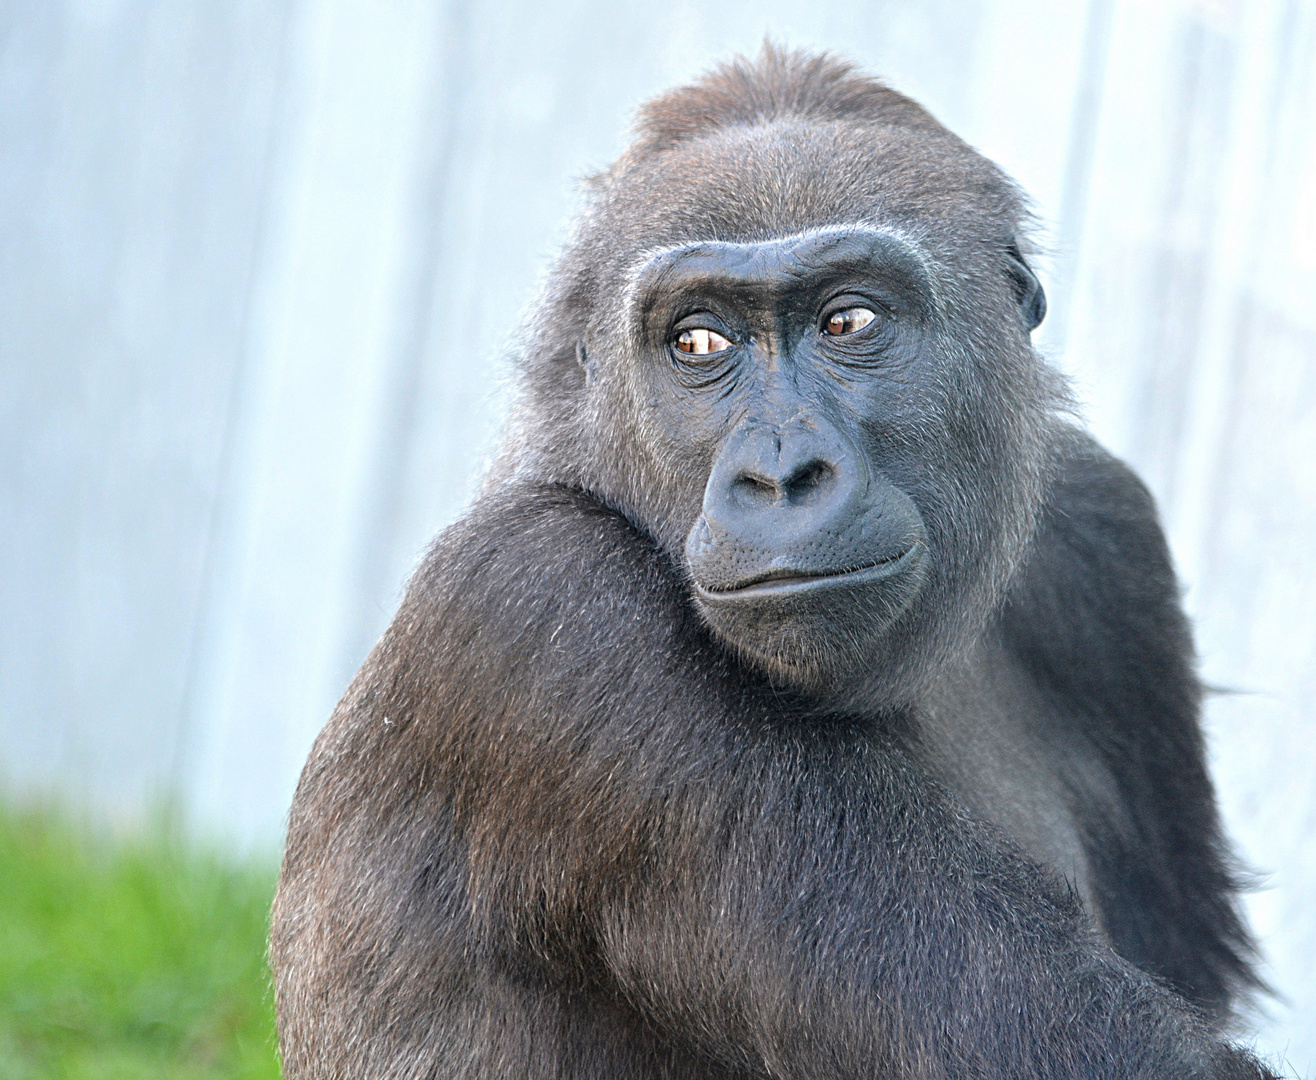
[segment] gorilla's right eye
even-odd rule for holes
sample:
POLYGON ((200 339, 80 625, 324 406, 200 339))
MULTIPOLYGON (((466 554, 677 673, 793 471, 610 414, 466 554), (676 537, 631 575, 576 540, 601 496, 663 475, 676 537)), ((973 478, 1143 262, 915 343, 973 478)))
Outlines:
POLYGON ((824 332, 830 336, 847 336, 857 332, 867 326, 875 320, 876 316, 871 309, 860 307, 855 307, 833 313, 823 326, 824 332))
POLYGON ((694 355, 708 355, 723 352, 731 347, 731 342, 722 335, 710 329, 700 327, 685 330, 679 333, 674 342, 675 348, 684 353, 694 355))

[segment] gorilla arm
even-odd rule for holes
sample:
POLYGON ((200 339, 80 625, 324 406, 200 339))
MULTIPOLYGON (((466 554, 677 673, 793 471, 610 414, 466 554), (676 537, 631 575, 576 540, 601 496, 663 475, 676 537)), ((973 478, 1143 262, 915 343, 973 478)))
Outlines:
MULTIPOLYGON (((667 559, 622 518, 577 492, 546 488, 488 499, 443 535, 414 580, 400 613, 317 744, 295 800, 272 940, 289 1077, 320 1075, 429 1075, 440 1044, 467 1063, 461 1075, 538 1074, 526 1030, 552 999, 583 992, 616 1005, 617 1024, 687 1051, 746 1075, 807 1078, 855 1076, 1265 1076, 1253 1062, 1213 1039, 1175 996, 1113 954, 1059 882, 965 813, 903 753, 890 723, 810 718, 738 667, 702 630, 667 559), (491 1022, 493 986, 521 1003, 491 1022)), ((599 1027, 593 1061, 623 1061, 599 1027)))

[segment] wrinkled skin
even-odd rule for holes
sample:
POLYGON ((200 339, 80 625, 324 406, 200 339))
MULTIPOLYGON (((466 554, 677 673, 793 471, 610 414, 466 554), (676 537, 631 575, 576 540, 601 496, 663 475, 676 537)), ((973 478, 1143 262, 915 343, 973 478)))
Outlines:
POLYGON ((1177 1077, 1260 1078, 1271 1074, 1224 1038, 1234 1001, 1256 983, 1204 761, 1190 638, 1151 497, 1131 473, 1063 419, 1064 388, 1030 346, 1046 300, 1027 262, 1023 205, 1011 182, 913 103, 834 60, 767 50, 647 105, 630 149, 602 176, 530 322, 520 363, 521 398, 485 492, 425 557, 398 614, 317 741, 293 806, 270 943, 286 1077, 431 1078, 1177 1077))
POLYGON ((639 273, 636 303, 658 426, 709 450, 713 460, 700 512, 684 547, 699 609, 719 637, 788 684, 857 674, 922 589, 929 561, 926 529, 916 503, 883 474, 878 446, 883 420, 908 410, 934 306, 917 261, 888 235, 872 229, 816 231, 784 241, 692 245, 657 257, 639 273), (714 330, 719 350, 690 356, 670 344, 691 328, 714 330))

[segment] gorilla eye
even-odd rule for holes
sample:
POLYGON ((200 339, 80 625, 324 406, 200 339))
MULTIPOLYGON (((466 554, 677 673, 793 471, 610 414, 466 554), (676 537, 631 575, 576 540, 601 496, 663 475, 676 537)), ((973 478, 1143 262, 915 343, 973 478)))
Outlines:
POLYGON ((877 316, 871 309, 857 307, 836 312, 829 317, 824 326, 824 332, 832 336, 843 336, 855 333, 872 323, 877 316))
POLYGON ((682 331, 675 340, 675 346, 681 352, 694 355, 707 355, 721 352, 731 348, 731 342, 722 335, 708 328, 694 328, 682 331))

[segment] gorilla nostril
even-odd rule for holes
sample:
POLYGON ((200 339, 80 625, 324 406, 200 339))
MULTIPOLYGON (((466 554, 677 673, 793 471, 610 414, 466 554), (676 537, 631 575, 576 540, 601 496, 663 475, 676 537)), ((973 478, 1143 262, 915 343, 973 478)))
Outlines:
POLYGON ((791 502, 801 502, 831 487, 836 473, 835 467, 829 463, 821 460, 815 460, 806 464, 792 475, 784 485, 786 497, 791 502))
POLYGON ((781 487, 772 479, 764 475, 746 470, 739 473, 733 482, 733 491, 739 497, 755 501, 776 501, 781 495, 781 487))
POLYGON ((785 502, 794 504, 807 501, 831 488, 836 474, 836 466, 819 459, 814 459, 793 470, 787 475, 773 475, 753 469, 742 469, 732 483, 732 492, 735 499, 744 503, 785 502))

